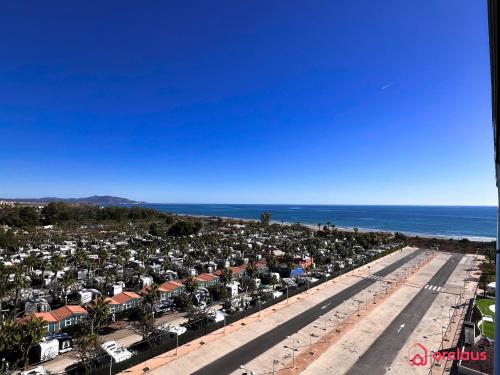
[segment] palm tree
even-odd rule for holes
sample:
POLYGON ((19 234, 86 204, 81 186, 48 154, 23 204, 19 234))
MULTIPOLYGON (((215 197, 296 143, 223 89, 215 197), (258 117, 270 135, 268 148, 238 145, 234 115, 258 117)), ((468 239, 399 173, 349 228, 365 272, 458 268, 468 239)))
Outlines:
POLYGON ((91 333, 98 332, 100 328, 108 322, 110 314, 110 310, 109 303, 105 296, 99 296, 94 302, 92 307, 89 312, 89 317, 92 323, 91 328, 91 333))
POLYGON ((30 318, 19 323, 19 327, 21 334, 20 348, 25 370, 28 365, 28 361, 29 359, 28 355, 31 348, 37 345, 42 339, 45 335, 46 331, 46 324, 43 319, 37 317, 31 316, 30 318))
POLYGON ((90 359, 95 357, 101 350, 99 343, 99 337, 97 334, 89 332, 84 332, 83 334, 74 339, 73 344, 74 348, 72 352, 79 362, 83 365, 90 359))
POLYGON ((12 284, 11 285, 11 289, 14 289, 14 307, 12 311, 12 318, 16 318, 17 313, 17 309, 19 302, 21 291, 21 290, 27 286, 27 281, 26 277, 24 273, 20 267, 15 267, 14 272, 14 279, 12 284))
POLYGON ((58 255, 54 256, 53 256, 50 263, 50 267, 51 271, 55 273, 57 277, 57 272, 61 271, 63 269, 64 265, 64 258, 58 255))
POLYGON ((266 261, 267 267, 271 270, 275 268, 277 266, 278 262, 276 258, 273 254, 269 254, 271 255, 266 256, 266 261))
POLYGON ((24 259, 23 264, 26 268, 26 274, 29 276, 33 275, 32 274, 33 269, 37 264, 38 262, 36 258, 30 253, 27 258, 24 259))
POLYGON ((190 303, 192 303, 193 299, 193 296, 196 291, 198 287, 198 285, 195 277, 191 276, 190 276, 185 279, 184 280, 183 282, 185 286, 186 292, 188 294, 190 303))
POLYGON ((9 273, 5 266, 2 264, 0 264, 0 322, 2 322, 4 317, 3 314, 3 308, 2 303, 3 299, 7 294, 9 290, 8 283, 9 273))
POLYGON ((164 271, 171 270, 169 269, 173 266, 172 265, 170 258, 167 256, 165 256, 162 263, 162 267, 164 271))
POLYGON ((228 283, 229 284, 232 279, 232 270, 226 267, 222 270, 222 272, 219 279, 223 286, 226 287, 228 283))
POLYGON ((145 302, 149 304, 150 306, 150 310, 153 311, 154 304, 160 300, 161 296, 161 292, 160 292, 158 284, 154 283, 148 288, 147 296, 146 294, 145 298, 145 302))
POLYGON ((257 269, 255 261, 250 261, 247 266, 246 271, 247 275, 251 278, 253 278, 257 271, 257 269))
POLYGON ((65 272, 62 277, 60 281, 62 288, 64 303, 66 306, 67 302, 67 293, 70 286, 74 284, 75 280, 74 276, 70 273, 69 272, 65 272))

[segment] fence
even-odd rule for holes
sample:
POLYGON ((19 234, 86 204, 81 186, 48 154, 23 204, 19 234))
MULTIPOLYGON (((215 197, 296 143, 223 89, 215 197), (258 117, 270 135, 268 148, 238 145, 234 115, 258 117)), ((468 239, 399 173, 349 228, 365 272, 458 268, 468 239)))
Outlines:
MULTIPOLYGON (((211 323, 204 319, 201 323, 177 337, 173 334, 168 333, 145 340, 132 345, 128 348, 134 355, 129 359, 118 363, 114 363, 109 355, 104 355, 96 359, 84 366, 81 364, 76 364, 66 368, 66 373, 72 375, 90 374, 95 375, 109 375, 116 374, 150 359, 175 349, 179 346, 189 343, 215 331, 222 328, 226 325, 234 323, 246 317, 257 313, 262 309, 284 301, 289 297, 302 293, 323 283, 338 277, 347 272, 349 272, 356 268, 363 266, 365 263, 357 265, 350 265, 341 270, 335 271, 327 277, 318 280, 314 282, 307 282, 303 285, 293 288, 283 288, 279 290, 284 293, 280 296, 275 298, 263 299, 254 306, 250 306, 244 310, 227 316, 223 322, 211 323)), ((403 246, 392 249, 383 250, 383 252, 372 255, 367 262, 372 261, 401 249, 403 246)))

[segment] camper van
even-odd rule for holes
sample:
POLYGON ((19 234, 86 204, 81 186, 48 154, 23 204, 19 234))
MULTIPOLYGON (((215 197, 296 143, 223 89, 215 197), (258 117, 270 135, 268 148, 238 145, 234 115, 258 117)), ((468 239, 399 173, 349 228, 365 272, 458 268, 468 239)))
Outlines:
POLYGON ((124 361, 132 357, 132 353, 128 350, 116 342, 114 341, 108 341, 101 345, 101 346, 108 355, 114 359, 115 363, 118 363, 124 361))
POLYGON ((46 338, 38 344, 33 350, 35 358, 35 362, 44 362, 53 359, 59 355, 59 341, 56 339, 50 339, 46 338))

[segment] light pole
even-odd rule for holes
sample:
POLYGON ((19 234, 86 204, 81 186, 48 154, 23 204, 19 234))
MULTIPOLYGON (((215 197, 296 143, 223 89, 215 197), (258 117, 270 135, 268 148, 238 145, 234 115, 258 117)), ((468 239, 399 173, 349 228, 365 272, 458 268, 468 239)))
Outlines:
POLYGON ((444 347, 444 334, 445 336, 444 329, 446 327, 442 326, 442 334, 441 347, 441 351, 444 347))
POLYGON ((295 339, 292 337, 291 336, 287 336, 288 339, 292 340, 292 368, 295 368, 295 342, 300 343, 300 340, 295 339))
POLYGON ((259 307, 259 317, 261 317, 261 299, 259 295, 257 298, 258 299, 259 307))
POLYGON ((113 359, 110 355, 110 368, 109 375, 112 375, 112 367, 113 359))
POLYGON ((275 373, 275 367, 279 362, 278 360, 274 359, 273 360, 272 374, 274 375, 275 373))
POLYGON ((288 305, 289 299, 289 289, 288 291, 289 286, 287 284, 286 286, 286 302, 288 305))
POLYGON ((327 321, 325 317, 321 316, 320 316, 324 321, 324 337, 325 343, 328 342, 327 331, 327 321))

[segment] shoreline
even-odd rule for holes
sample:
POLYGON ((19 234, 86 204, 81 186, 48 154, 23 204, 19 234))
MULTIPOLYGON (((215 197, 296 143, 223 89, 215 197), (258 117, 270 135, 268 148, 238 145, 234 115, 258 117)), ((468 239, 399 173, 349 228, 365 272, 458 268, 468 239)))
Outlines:
MULTIPOLYGON (((496 238, 492 237, 484 237, 461 235, 444 235, 420 233, 400 231, 395 231, 378 229, 364 228, 356 227, 358 231, 364 233, 375 232, 379 232, 395 234, 397 232, 399 232, 409 237, 429 239, 452 240, 459 240, 466 239, 472 242, 476 242, 487 243, 496 241, 496 238)), ((173 214, 181 217, 210 218, 219 217, 225 220, 233 220, 247 222, 257 222, 260 220, 256 219, 221 216, 194 214, 185 214, 173 213, 173 214)), ((347 232, 354 232, 354 227, 343 227, 335 226, 336 230, 347 232)), ((286 225, 292 225, 297 223, 283 221, 271 220, 271 224, 286 225)), ((308 228, 314 231, 318 231, 318 226, 313 224, 308 224, 299 222, 299 224, 308 228)))

